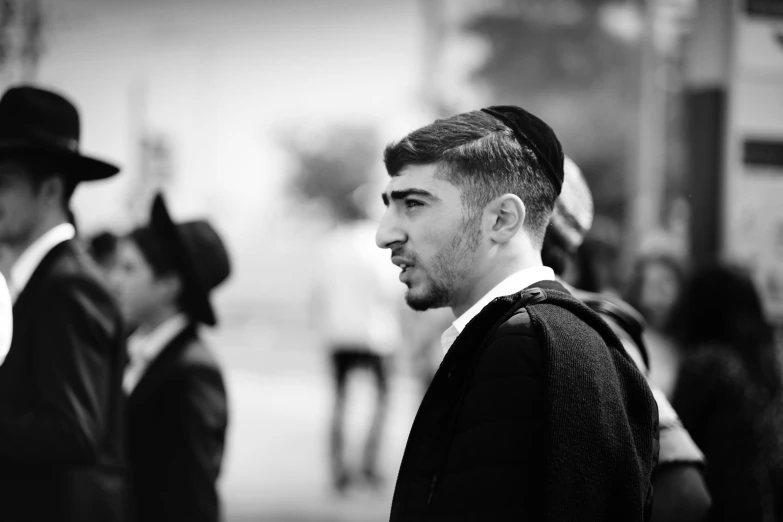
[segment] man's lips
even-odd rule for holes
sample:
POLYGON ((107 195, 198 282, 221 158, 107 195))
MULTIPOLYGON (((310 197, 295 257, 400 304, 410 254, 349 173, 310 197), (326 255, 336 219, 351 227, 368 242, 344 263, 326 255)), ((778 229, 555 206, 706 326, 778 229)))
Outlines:
POLYGON ((393 264, 400 267, 404 270, 408 269, 414 265, 413 261, 407 258, 400 256, 393 256, 391 260, 393 264))
POLYGON ((392 263, 401 268, 399 276, 400 281, 407 284, 406 281, 409 277, 411 272, 414 267, 414 260, 401 256, 392 256, 392 263))

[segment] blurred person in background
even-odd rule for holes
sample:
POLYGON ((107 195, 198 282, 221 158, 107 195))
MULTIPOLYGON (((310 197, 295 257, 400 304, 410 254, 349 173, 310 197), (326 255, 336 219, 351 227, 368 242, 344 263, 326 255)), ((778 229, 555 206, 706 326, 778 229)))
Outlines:
POLYGON ((126 521, 126 487, 124 474, 122 373, 126 355, 121 316, 96 267, 75 237, 69 200, 79 183, 115 176, 118 167, 78 153, 80 127, 78 112, 71 102, 56 93, 29 86, 9 88, 0 100, 0 242, 10 251, 13 262, 7 279, 13 300, 13 341, 0 372, 0 520, 51 521, 126 521))
POLYGON ((709 264, 699 268, 687 278, 672 315, 672 333, 684 351, 672 402, 686 427, 706 456, 707 461, 706 480, 713 499, 710 521, 762 521, 781 520, 783 496, 781 477, 783 444, 781 409, 781 370, 773 342, 771 327, 765 316, 757 290, 746 271, 724 264, 709 264))
MULTIPOLYGON (((648 380, 658 406, 660 433, 660 453, 652 478, 655 493, 651 521, 656 522, 697 522, 703 520, 710 506, 710 497, 703 477, 704 456, 695 444, 665 396, 654 383, 648 380)), ((582 272, 591 273, 593 268, 584 262, 590 257, 579 258, 579 250, 584 247, 584 240, 592 226, 594 214, 592 194, 580 168, 567 156, 564 163, 564 181, 562 191, 557 201, 543 244, 542 257, 544 264, 551 267, 559 277, 572 271, 569 267, 580 263, 582 272)), ((639 313, 612 293, 601 293, 600 286, 590 289, 576 288, 563 283, 574 296, 582 300, 595 311, 610 325, 641 372, 649 378, 649 359, 643 338, 644 322, 639 313)))
POLYGON ((330 433, 330 461, 333 485, 337 493, 344 493, 351 484, 362 480, 374 487, 381 485, 382 478, 378 466, 378 454, 388 406, 390 362, 402 343, 401 325, 399 312, 402 305, 402 293, 394 281, 395 269, 388 262, 388 257, 375 247, 374 240, 377 223, 369 219, 365 204, 357 197, 358 191, 335 210, 337 218, 335 228, 324 238, 314 290, 312 320, 322 342, 329 353, 335 396, 330 433), (346 457, 345 430, 348 381, 351 376, 362 370, 370 371, 375 389, 374 410, 358 470, 351 469, 346 457))
POLYGON ((457 317, 441 337, 445 354, 416 415, 401 464, 391 509, 391 521, 562 520, 648 520, 652 500, 651 473, 657 457, 657 410, 651 391, 607 324, 558 284, 551 269, 542 265, 540 250, 553 207, 563 183, 563 153, 557 137, 547 124, 519 107, 499 106, 442 119, 414 131, 386 148, 384 158, 390 180, 382 196, 387 207, 377 233, 377 245, 391 251, 391 261, 402 269, 398 279, 407 286, 406 301, 415 311, 449 306, 457 317))
POLYGON ((112 271, 116 262, 118 238, 114 233, 107 231, 103 231, 90 238, 88 242, 88 251, 96 263, 103 273, 106 278, 112 271))
POLYGON ((627 294, 627 302, 642 314, 646 323, 644 336, 651 360, 650 367, 651 377, 662 392, 670 399, 676 384, 680 354, 677 344, 673 340, 669 329, 672 309, 680 293, 684 277, 684 269, 682 263, 672 255, 664 253, 644 254, 635 264, 627 294))
POLYGON ((195 521, 214 522, 220 519, 220 504, 216 483, 221 469, 228 421, 227 400, 222 371, 210 350, 199 337, 199 325, 216 326, 217 319, 210 300, 210 292, 228 278, 230 271, 228 254, 220 237, 208 222, 202 220, 182 223, 172 221, 162 196, 158 194, 154 199, 149 225, 134 230, 118 242, 116 264, 110 278, 125 317, 138 327, 128 339, 129 361, 122 384, 128 396, 126 432, 133 515, 137 521, 195 521))

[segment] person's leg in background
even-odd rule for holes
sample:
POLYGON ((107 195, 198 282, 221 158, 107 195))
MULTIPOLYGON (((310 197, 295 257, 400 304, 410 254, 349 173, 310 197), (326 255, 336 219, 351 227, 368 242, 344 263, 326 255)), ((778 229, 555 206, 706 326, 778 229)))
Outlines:
POLYGON ((367 365, 374 378, 376 393, 376 399, 375 410, 365 447, 362 470, 364 477, 371 486, 376 487, 381 485, 381 477, 377 468, 377 461, 380 442, 386 417, 388 402, 388 377, 390 362, 388 357, 372 353, 367 353, 367 365))
POLYGON ((352 353, 336 348, 331 355, 331 361, 335 394, 335 398, 330 435, 330 458, 333 486, 338 493, 344 493, 351 480, 344 460, 344 423, 346 396, 346 388, 347 376, 352 360, 352 353))

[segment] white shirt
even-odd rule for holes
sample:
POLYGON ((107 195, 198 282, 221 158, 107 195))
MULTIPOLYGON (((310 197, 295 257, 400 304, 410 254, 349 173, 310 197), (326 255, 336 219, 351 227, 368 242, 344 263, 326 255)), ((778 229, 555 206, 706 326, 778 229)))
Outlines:
POLYGON ((7 286, 5 278, 0 273, 0 365, 2 364, 10 348, 13 330, 12 302, 10 293, 7 286))
POLYGON ((496 298, 514 294, 539 281, 550 281, 555 280, 555 274, 551 268, 544 266, 538 266, 522 270, 509 276, 493 288, 458 318, 452 324, 441 336, 441 345, 445 353, 447 352, 470 321, 475 317, 491 302, 496 298))
POLYGON ((77 233, 71 223, 63 223, 52 228, 43 234, 27 247, 15 262, 10 272, 8 288, 14 303, 28 283, 33 274, 41 262, 52 249, 64 242, 73 239, 77 233))
POLYGON ((152 330, 144 333, 135 333, 130 336, 127 343, 129 357, 129 361, 124 374, 123 385, 125 392, 129 395, 141 379, 149 366, 167 345, 180 333, 184 330, 188 323, 187 315, 177 314, 163 322, 152 330))

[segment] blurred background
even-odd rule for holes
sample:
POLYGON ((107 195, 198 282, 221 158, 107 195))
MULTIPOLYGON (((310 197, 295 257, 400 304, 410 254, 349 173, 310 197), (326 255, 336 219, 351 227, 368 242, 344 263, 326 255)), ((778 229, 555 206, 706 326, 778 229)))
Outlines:
MULTIPOLYGON (((783 324, 783 1, 771 0, 221 0, 1 0, 0 5, 0 80, 4 86, 32 81, 67 94, 81 110, 83 149, 123 165, 118 177, 78 188, 73 207, 83 236, 106 230, 121 232, 146 219, 152 194, 162 187, 177 219, 207 216, 224 235, 234 262, 234 277, 216 296, 222 326, 208 335, 227 373, 232 415, 222 488, 226 521, 385 521, 399 461, 429 371, 438 360, 425 350, 449 320, 435 314, 408 317, 407 340, 395 356, 386 429, 382 437, 381 466, 386 480, 382 487, 335 495, 330 485, 327 440, 333 399, 327 357, 316 330, 302 326, 310 308, 320 243, 346 197, 363 197, 377 217, 385 174, 380 154, 385 144, 434 119, 492 104, 519 104, 549 122, 592 186, 598 216, 592 232, 603 287, 622 292, 640 258, 665 254, 685 264, 720 257, 741 263, 751 271, 771 320, 783 324)), ((370 380, 358 376, 349 406, 348 439, 365 429, 372 403, 370 380)))

